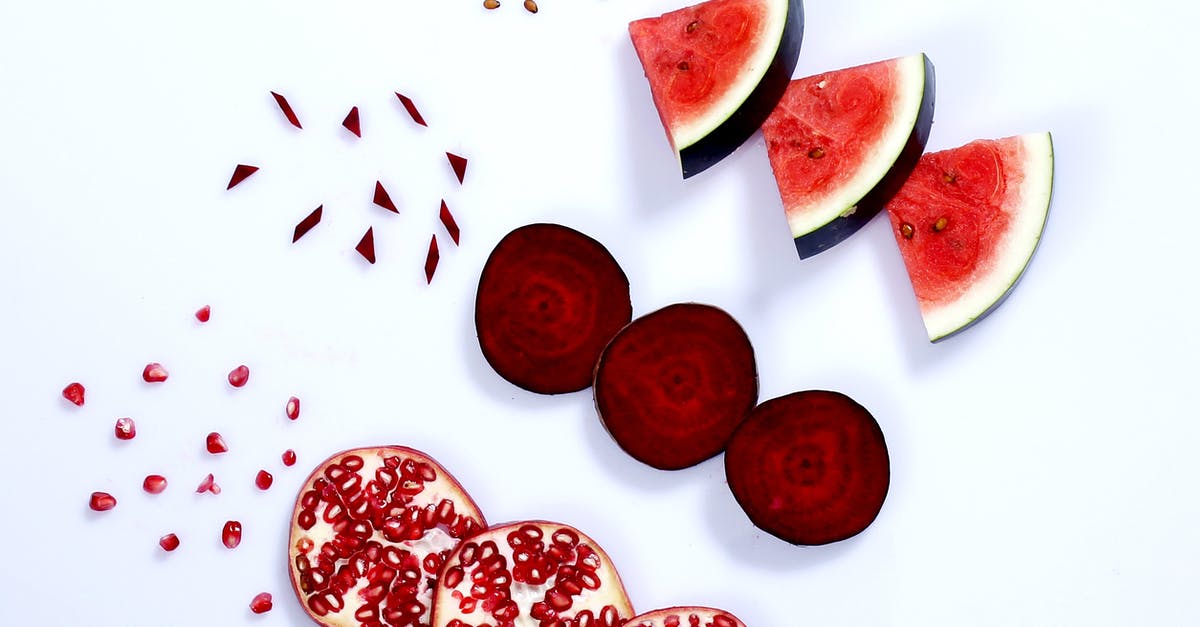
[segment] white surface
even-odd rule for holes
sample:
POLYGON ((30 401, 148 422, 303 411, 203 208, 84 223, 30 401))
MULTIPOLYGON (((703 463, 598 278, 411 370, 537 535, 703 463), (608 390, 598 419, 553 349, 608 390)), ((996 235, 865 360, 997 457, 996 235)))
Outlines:
POLYGON ((638 609, 690 602, 727 607, 752 625, 1191 625, 1200 617, 1196 578, 1200 422, 1193 404, 1198 351, 1195 165, 1197 90, 1181 68, 1200 54, 1192 31, 1200 10, 1171 3, 1035 1, 810 2, 799 75, 925 50, 937 66, 937 113, 929 148, 1049 128, 1055 135, 1056 193, 1042 248, 1013 296, 984 323, 938 346, 928 344, 892 236, 882 218, 832 251, 801 263, 792 248, 760 137, 693 181, 681 182, 623 28, 629 20, 677 7, 672 0, 542 0, 539 15, 527 15, 515 0, 489 14, 474 0, 321 3, 216 1, 196 5, 120 0, 112 2, 7 2, 0 6, 0 291, 0 411, 6 568, 0 570, 6 625, 304 625, 287 585, 283 548, 291 500, 310 466, 338 448, 395 441, 427 450, 453 471, 495 522, 535 516, 571 522, 599 539, 617 562, 638 609), (474 283, 490 247, 509 229, 536 220, 560 220, 605 241, 630 275, 637 315, 681 299, 717 303, 737 316, 756 344, 763 399, 810 387, 844 390, 877 414, 894 459, 892 491, 876 524, 856 539, 823 548, 794 548, 752 529, 725 489, 720 459, 677 473, 654 472, 619 453, 595 420, 588 392, 546 399, 514 389, 488 370, 470 324, 474 283), (446 197, 464 232, 455 249, 436 225, 437 200, 446 197), (442 241, 443 260, 431 287, 421 274, 425 245, 434 231, 442 241), (379 263, 368 267, 352 250, 366 226, 375 225, 379 263), (391 95, 397 89, 415 98, 431 128, 414 128, 391 95), (383 179, 402 209, 397 217, 369 204, 374 180, 383 179), (230 517, 243 522, 246 539, 234 552, 219 546, 219 527, 230 517), (268 90, 286 93, 306 125, 296 133, 277 111, 268 90), (326 220, 294 246, 291 227, 322 202, 326 220), (91 490, 111 490, 121 504, 102 516, 85 509, 91 490), (457 150, 472 159, 461 189, 440 156, 457 150), (140 492, 140 479, 150 471, 168 475, 171 486, 157 498, 140 492), (264 168, 229 194, 224 185, 238 161, 264 168), (58 396, 72 379, 87 384, 88 403, 75 409, 58 396), (232 450, 217 460, 203 452, 203 435, 222 431, 232 450), (339 125, 353 104, 362 110, 364 138, 356 142, 339 125), (126 414, 138 420, 137 440, 115 442, 112 422, 126 414), (146 386, 139 371, 158 360, 172 373, 165 385, 146 386), (246 604, 261 590, 275 593, 275 611, 253 617, 246 604), (232 391, 223 378, 239 362, 252 368, 248 387, 232 391), (221 496, 191 493, 206 472, 217 473, 221 496), (168 530, 181 535, 181 549, 164 556, 155 541, 168 530), (299 422, 285 420, 282 405, 292 393, 304 399, 299 422), (262 494, 251 483, 260 466, 275 473, 275 487, 262 494), (281 469, 277 456, 291 446, 301 457, 295 469, 281 469), (207 302, 213 321, 198 326, 191 313, 207 302))

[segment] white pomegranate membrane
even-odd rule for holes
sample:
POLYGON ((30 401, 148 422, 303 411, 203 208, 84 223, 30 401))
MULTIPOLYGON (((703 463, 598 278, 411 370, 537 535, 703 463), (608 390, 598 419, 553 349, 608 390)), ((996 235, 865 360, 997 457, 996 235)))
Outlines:
POLYGON ((402 447, 378 447, 351 450, 335 455, 318 466, 305 482, 294 509, 289 545, 289 559, 293 585, 303 607, 317 623, 333 627, 375 625, 429 627, 432 608, 433 589, 442 566, 461 539, 486 527, 482 513, 454 478, 436 462, 419 451, 402 447))

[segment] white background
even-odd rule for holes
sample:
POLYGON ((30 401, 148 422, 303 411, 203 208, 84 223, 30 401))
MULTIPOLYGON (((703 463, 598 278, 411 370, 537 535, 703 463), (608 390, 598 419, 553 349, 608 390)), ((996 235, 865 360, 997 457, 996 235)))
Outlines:
POLYGON ((793 250, 760 136, 695 180, 681 182, 624 28, 629 20, 679 7, 675 0, 543 0, 540 14, 526 14, 515 0, 490 13, 476 0, 112 2, 6 2, 0 5, 0 495, 4 624, 175 626, 305 624, 286 580, 285 537, 292 500, 307 469, 339 448, 402 443, 428 451, 459 477, 493 522, 539 517, 572 523, 601 541, 618 565, 637 609, 696 602, 726 607, 752 625, 1193 625, 1200 621, 1196 380, 1197 328, 1196 91, 1191 76, 1200 10, 1163 1, 1138 4, 1058 0, 809 2, 799 76, 924 50, 937 67, 937 108, 930 149, 1037 130, 1052 130, 1058 159, 1052 212, 1040 251, 1010 300, 981 324, 939 345, 929 345, 889 228, 880 218, 845 244, 802 263, 793 250), (490 371, 478 351, 471 320, 475 282, 491 246, 511 228, 541 219, 569 224, 603 241, 628 271, 636 315, 685 299, 721 305, 741 320, 757 348, 762 399, 808 388, 841 389, 874 411, 890 443, 894 479, 882 515, 863 535, 833 546, 799 549, 753 529, 726 490, 720 458, 674 474, 642 467, 615 448, 595 417, 589 392, 543 398, 515 389, 490 371), (462 246, 455 248, 435 220, 444 197, 462 226, 462 246), (431 286, 422 275, 425 246, 437 232, 444 257, 431 286), (246 539, 234 552, 219 545, 219 528, 230 517, 243 522, 246 539), (294 224, 323 202, 325 220, 298 243, 289 242, 294 224), (271 89, 288 95, 306 128, 288 127, 269 95, 271 89), (398 216, 369 204, 375 179, 383 180, 401 208, 398 216), (413 96, 431 126, 413 126, 391 92, 413 96), (368 266, 352 249, 373 224, 379 261, 368 266), (92 490, 112 491, 121 504, 98 516, 85 505, 92 490), (118 416, 134 416, 140 433, 133 442, 116 442, 111 427, 118 416), (219 459, 203 453, 204 433, 222 431, 232 450, 219 459), (231 193, 224 185, 236 162, 263 168, 231 193), (88 386, 87 405, 76 409, 59 395, 73 379, 88 386), (471 159, 461 187, 441 155, 450 149, 471 159), (246 606, 260 590, 275 593, 275 611, 254 617, 246 606), (339 124, 353 105, 360 106, 364 137, 356 141, 339 124), (143 494, 140 478, 154 471, 172 482, 160 497, 143 494), (141 368, 162 361, 172 376, 157 387, 141 382, 141 368), (240 362, 252 368, 249 386, 233 391, 224 375, 240 362), (191 492, 208 471, 224 486, 220 497, 191 492), (293 393, 304 402, 299 422, 285 420, 282 404, 293 393), (264 494, 251 485, 259 467, 273 471, 277 483, 264 494), (181 549, 164 555, 155 541, 169 530, 181 535, 181 549), (278 454, 290 446, 301 463, 284 470, 278 454), (191 313, 207 303, 212 321, 200 326, 191 313))

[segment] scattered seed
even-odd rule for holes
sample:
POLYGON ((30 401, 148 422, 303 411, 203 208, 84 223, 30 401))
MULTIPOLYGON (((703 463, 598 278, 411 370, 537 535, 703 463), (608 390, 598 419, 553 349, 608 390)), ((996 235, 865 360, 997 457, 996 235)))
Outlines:
POLYGON ((211 308, 209 305, 205 305, 197 310, 194 315, 197 320, 202 323, 205 323, 209 321, 211 314, 211 308))
POLYGON ((227 189, 231 189, 259 170, 260 167, 242 164, 238 164, 235 169, 228 184, 227 189))
POLYGON ((436 235, 435 233, 431 239, 425 263, 425 273, 427 280, 427 284, 431 283, 432 279, 440 258, 439 250, 436 235))
POLYGON ((117 504, 117 500, 111 494, 104 492, 93 492, 90 497, 89 506, 93 511, 107 511, 113 509, 117 504))
POLYGON ((82 406, 85 402, 85 389, 83 385, 77 382, 72 382, 65 387, 62 392, 62 396, 71 403, 77 406, 82 406))
POLYGON ((213 474, 209 473, 200 483, 196 489, 196 493, 200 493, 209 492, 215 495, 220 494, 221 489, 216 482, 213 474))
POLYGON ((123 417, 117 419, 114 428, 116 438, 120 440, 130 440, 134 438, 136 434, 136 426, 132 418, 123 417))
POLYGON ((690 71, 690 65, 688 61, 684 60, 685 61, 681 61, 677 64, 677 68, 681 71, 690 71))
POLYGON ((290 467, 296 463, 297 459, 296 453, 292 449, 288 449, 282 453, 281 458, 282 462, 285 466, 290 467))
POLYGON ((291 124, 297 128, 302 128, 301 124, 292 108, 285 97, 278 93, 272 91, 271 93, 279 107, 291 124))
POLYGON ((484 0, 483 5, 486 9, 491 10, 495 9, 500 7, 501 3, 497 0, 484 0))
POLYGON ((826 153, 823 148, 818 146, 811 149, 808 153, 808 157, 812 159, 820 159, 824 157, 826 153))
POLYGON ((161 364, 154 362, 146 365, 142 374, 144 381, 151 383, 158 383, 167 380, 169 373, 161 364))
POLYGON ((206 449, 211 454, 221 454, 227 452, 228 448, 222 436, 217 432, 210 432, 206 438, 206 449))
POLYGON ((285 415, 291 420, 297 420, 300 414, 300 401, 296 396, 291 396, 285 405, 285 415))
MULTIPOLYGON (((168 484, 167 480, 163 475, 152 474, 146 476, 143 482, 143 487, 144 491, 150 494, 160 494, 165 490, 168 484)), ((210 474, 206 480, 211 480, 212 476, 210 474)), ((198 490, 198 492, 207 491, 205 490, 198 490)))
POLYGON ((255 478, 255 485, 261 490, 266 490, 270 488, 273 483, 273 476, 265 470, 259 470, 255 478))
POLYGON ((912 224, 905 222, 900 224, 900 233, 904 239, 911 239, 914 234, 914 228, 912 224))
POLYGON ((293 237, 293 244, 306 234, 321 221, 323 210, 323 205, 319 206, 300 222, 295 226, 293 237))
POLYGON ((694 32, 700 25, 699 20, 694 20, 689 22, 686 28, 686 32, 690 34, 694 32))
POLYGON ((443 199, 441 202, 439 218, 441 222, 446 229, 452 240, 456 246, 459 244, 460 230, 445 201, 443 199))
POLYGON ((225 547, 229 549, 234 549, 239 545, 242 539, 242 527, 239 521, 230 520, 226 522, 222 530, 221 539, 225 547))
POLYGON ((341 124, 357 137, 361 137, 361 133, 358 106, 353 106, 341 124))
POLYGON ((531 13, 537 14, 538 10, 538 6, 535 0, 524 0, 524 8, 531 13))
POLYGON ((375 264, 376 260, 373 236, 373 227, 370 227, 364 234, 355 248, 358 253, 371 264, 375 264))
POLYGON ((236 388, 240 388, 246 385, 249 378, 250 372, 247 366, 243 365, 239 365, 230 372, 227 378, 230 385, 236 388))
POLYGON ((948 172, 943 172, 942 177, 942 181, 947 184, 955 184, 957 177, 954 173, 948 172))
POLYGON ((467 159, 458 155, 448 152, 447 151, 446 155, 450 164, 451 165, 458 180, 462 184, 464 180, 467 163, 467 159))
POLYGON ((173 533, 169 533, 159 538, 159 546, 165 551, 169 552, 173 551, 179 547, 180 543, 178 536, 173 533))
MULTIPOLYGON (((428 126, 412 100, 399 92, 395 92, 395 94, 402 104, 414 122, 422 126, 428 126)), ((499 2, 497 1, 495 6, 499 6, 499 2)))
POLYGON ((945 229, 948 225, 948 219, 945 217, 939 217, 935 222, 932 227, 934 232, 939 232, 945 229))
POLYGON ((269 593, 264 592, 256 595, 252 600, 249 606, 252 612, 256 614, 260 614, 268 612, 273 608, 272 595, 269 593))
POLYGON ((398 213, 398 209, 390 197, 390 196, 380 181, 377 181, 375 187, 373 202, 376 205, 386 209, 395 213, 398 213))

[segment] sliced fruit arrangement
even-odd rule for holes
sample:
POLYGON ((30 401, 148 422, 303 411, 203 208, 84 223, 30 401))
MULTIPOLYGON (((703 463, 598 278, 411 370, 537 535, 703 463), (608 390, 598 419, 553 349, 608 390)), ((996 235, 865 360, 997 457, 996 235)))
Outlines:
POLYGON ((684 179, 699 173, 725 158, 756 132, 784 93, 795 69, 801 45, 804 24, 801 0, 709 0, 662 15, 635 21, 629 25, 630 36, 650 86, 651 95, 671 146, 678 157, 684 179))
POLYGON ((624 627, 746 627, 745 623, 731 613, 720 609, 700 606, 682 606, 661 609, 641 614, 632 618, 626 623, 624 627))
POLYGON ((291 580, 303 608, 317 623, 330 626, 356 626, 366 624, 429 625, 437 573, 460 540, 486 527, 483 514, 460 484, 438 463, 423 453, 407 447, 386 446, 350 450, 333 456, 318 465, 305 482, 294 509, 288 546, 291 580))
POLYGON ((1052 191, 1054 162, 1051 134, 1044 132, 990 140, 976 140, 961 147, 925 154, 914 172, 887 207, 896 239, 913 287, 930 341, 938 341, 963 330, 993 311, 1008 295, 1023 274, 1039 244, 1048 215, 1052 191))
POLYGON ((748 335, 731 315, 713 306, 694 303, 675 304, 638 318, 619 332, 602 352, 595 370, 594 393, 597 412, 606 429, 620 447, 637 460, 659 469, 673 470, 695 465, 720 453, 733 432, 758 401, 758 381, 754 354, 748 335))
POLYGON ((879 213, 915 166, 926 145, 933 120, 935 90, 933 65, 923 53, 795 79, 761 129, 797 251, 802 258, 810 257, 846 239, 879 213))

